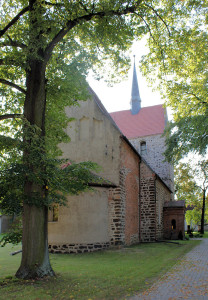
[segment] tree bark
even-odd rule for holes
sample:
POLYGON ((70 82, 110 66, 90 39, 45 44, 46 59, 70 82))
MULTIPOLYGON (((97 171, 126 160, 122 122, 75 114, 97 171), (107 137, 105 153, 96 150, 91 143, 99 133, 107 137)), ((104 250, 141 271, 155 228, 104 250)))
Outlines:
MULTIPOLYGON (((53 276, 54 274, 50 264, 48 250, 48 230, 47 225, 48 219, 47 215, 48 211, 47 207, 41 204, 37 206, 33 204, 29 205, 26 199, 23 204, 23 222, 22 259, 21 264, 16 274, 16 277, 26 279, 47 276, 53 276)), ((24 115, 27 121, 31 125, 36 125, 40 130, 35 133, 39 135, 40 143, 44 143, 45 127, 45 108, 46 104, 45 85, 45 65, 43 61, 35 60, 30 63, 30 67, 27 73, 27 81, 26 79, 27 90, 24 108, 24 115)), ((34 162, 31 155, 33 139, 32 135, 28 137, 27 127, 27 123, 24 128, 23 137, 24 135, 24 142, 27 147, 23 154, 23 160, 29 170, 33 173, 44 172, 45 170, 44 161, 38 164, 34 162)), ((24 193, 26 197, 31 197, 34 193, 38 193, 41 202, 41 198, 45 197, 45 190, 44 185, 40 186, 36 183, 29 180, 27 175, 25 175, 25 182, 24 193)), ((45 150, 44 148, 44 144, 41 144, 40 148, 38 148, 38 153, 45 150)))
POLYGON ((54 272, 51 267, 49 259, 48 249, 47 228, 47 214, 48 212, 47 207, 43 207, 39 208, 35 206, 30 206, 24 203, 23 222, 23 229, 22 252, 22 259, 20 267, 16 273, 16 277, 24 279, 31 279, 40 278, 46 276, 55 276, 54 272))
POLYGON ((206 191, 207 190, 203 189, 203 199, 202 208, 201 223, 201 229, 200 233, 203 234, 204 234, 204 223, 205 209, 205 195, 206 191))

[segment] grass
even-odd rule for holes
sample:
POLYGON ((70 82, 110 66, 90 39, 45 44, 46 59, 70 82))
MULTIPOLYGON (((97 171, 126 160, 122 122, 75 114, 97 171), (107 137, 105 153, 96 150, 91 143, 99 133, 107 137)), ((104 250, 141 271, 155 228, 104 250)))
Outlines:
POLYGON ((13 247, 10 245, 0 249, 0 299, 51 299, 55 300, 66 299, 125 299, 128 295, 132 295, 150 286, 155 279, 163 274, 179 260, 182 256, 200 241, 180 241, 180 244, 164 243, 155 243, 143 244, 118 250, 110 250, 99 252, 73 255, 51 254, 50 257, 52 266, 58 276, 51 278, 46 278, 42 280, 34 281, 33 280, 25 281, 19 280, 13 277, 20 263, 21 253, 11 257, 9 252, 20 250, 20 246, 13 247))
POLYGON ((208 231, 205 231, 203 235, 203 238, 208 238, 208 231))
MULTIPOLYGON (((193 238, 208 238, 208 231, 205 231, 204 234, 202 234, 198 232, 193 232, 193 238)), ((189 235, 189 234, 185 233, 186 238, 190 239, 188 238, 192 239, 191 238, 189 235)))

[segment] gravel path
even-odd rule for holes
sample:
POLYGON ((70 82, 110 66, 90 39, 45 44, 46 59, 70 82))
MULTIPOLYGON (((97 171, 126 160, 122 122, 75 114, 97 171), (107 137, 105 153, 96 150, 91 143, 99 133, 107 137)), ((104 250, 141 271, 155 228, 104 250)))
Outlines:
POLYGON ((184 258, 179 264, 174 267, 167 273, 163 276, 148 290, 142 293, 129 298, 128 300, 170 300, 183 299, 208 300, 208 239, 203 239, 201 243, 184 256, 184 258))

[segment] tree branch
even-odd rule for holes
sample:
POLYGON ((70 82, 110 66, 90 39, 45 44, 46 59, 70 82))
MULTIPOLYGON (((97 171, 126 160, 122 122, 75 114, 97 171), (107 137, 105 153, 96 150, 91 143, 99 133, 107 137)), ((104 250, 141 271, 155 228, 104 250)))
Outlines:
POLYGON ((208 103, 204 101, 195 94, 190 92, 186 92, 185 90, 185 94, 194 96, 200 103, 208 105, 208 103))
POLYGON ((169 26, 167 24, 163 19, 153 7, 145 3, 144 4, 144 5, 150 8, 156 15, 163 23, 165 26, 168 32, 169 36, 171 36, 170 29, 169 31, 169 26))
POLYGON ((10 119, 19 118, 23 117, 23 114, 6 114, 4 115, 0 115, 0 120, 10 119))
POLYGON ((89 12, 85 6, 80 0, 79 3, 88 14, 89 12))
POLYGON ((106 11, 92 12, 88 14, 81 16, 67 22, 65 27, 60 30, 52 40, 49 44, 45 51, 44 60, 48 61, 54 48, 62 39, 68 32, 83 21, 87 22, 93 19, 94 17, 103 18, 106 16, 120 16, 135 12, 140 4, 141 4, 143 0, 139 0, 138 2, 137 0, 137 5, 129 6, 131 7, 128 6, 122 10, 112 10, 106 11))
POLYGON ((0 37, 2 37, 5 32, 13 25, 17 22, 22 15, 28 11, 29 11, 29 6, 26 7, 19 12, 5 27, 4 29, 0 30, 0 37))
POLYGON ((163 51, 162 49, 156 40, 153 35, 150 27, 146 20, 145 20, 143 16, 142 16, 137 13, 134 13, 137 15, 141 18, 147 27, 151 38, 152 38, 154 43, 159 46, 162 59, 163 63, 163 66, 166 71, 166 69, 164 61, 163 51))
POLYGON ((27 46, 25 44, 17 42, 17 41, 12 40, 12 39, 7 33, 7 37, 8 37, 10 42, 12 46, 14 46, 22 48, 26 48, 27 46))
POLYGON ((0 79, 0 83, 10 86, 16 89, 25 94, 26 94, 26 90, 22 88, 16 84, 1 78, 0 79))
POLYGON ((25 44, 17 42, 18 41, 13 41, 9 40, 11 41, 5 42, 0 43, 0 47, 4 47, 7 46, 10 47, 8 46, 14 47, 18 47, 24 49, 28 47, 25 45, 25 44))
POLYGON ((14 60, 12 60, 0 59, 0 65, 9 66, 7 65, 11 66, 12 65, 16 67, 20 67, 19 63, 18 65, 17 62, 14 60))
POLYGON ((60 3, 53 3, 46 1, 44 1, 44 4, 47 5, 51 6, 64 7, 64 5, 60 3))
POLYGON ((154 42, 156 43, 156 41, 151 31, 151 29, 149 25, 144 18, 145 17, 143 17, 137 13, 134 13, 137 15, 141 18, 147 27, 150 35, 154 42))

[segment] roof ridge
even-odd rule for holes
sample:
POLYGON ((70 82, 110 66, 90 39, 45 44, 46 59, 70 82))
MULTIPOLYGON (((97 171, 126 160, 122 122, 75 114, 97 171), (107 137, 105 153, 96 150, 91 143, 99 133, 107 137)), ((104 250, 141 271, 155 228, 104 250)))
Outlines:
POLYGON ((89 85, 89 89, 90 93, 94 96, 94 99, 96 103, 100 109, 104 114, 112 123, 122 135, 123 135, 123 134, 118 126, 113 119, 110 114, 106 109, 104 105, 102 103, 97 95, 91 87, 89 85))
POLYGON ((139 153, 136 149, 131 143, 129 139, 124 135, 120 129, 106 109, 100 100, 97 95, 91 87, 89 85, 89 91, 92 95, 94 100, 101 111, 111 122, 115 128, 119 131, 120 135, 120 137, 124 139, 132 149, 138 156, 140 159, 141 160, 145 162, 145 163, 154 173, 168 189, 172 192, 170 188, 167 185, 161 178, 152 168, 146 161, 139 153))
MULTIPOLYGON (((159 107, 160 106, 165 109, 165 108, 164 104, 156 104, 158 105, 154 105, 142 107, 141 107, 140 111, 141 110, 154 107, 159 107)), ((131 112, 131 110, 130 109, 126 109, 124 110, 109 112, 109 114, 110 114, 122 112, 129 111, 127 112, 131 112)))

